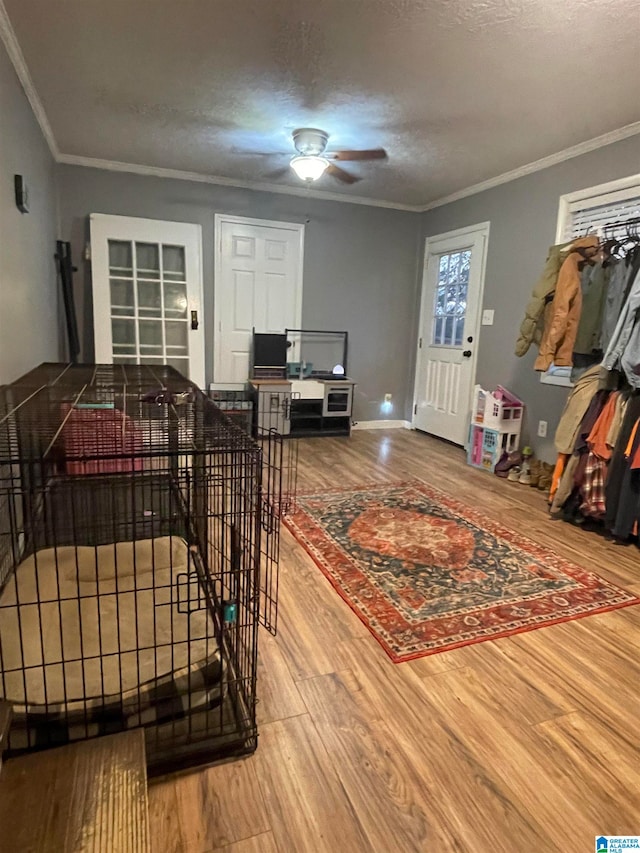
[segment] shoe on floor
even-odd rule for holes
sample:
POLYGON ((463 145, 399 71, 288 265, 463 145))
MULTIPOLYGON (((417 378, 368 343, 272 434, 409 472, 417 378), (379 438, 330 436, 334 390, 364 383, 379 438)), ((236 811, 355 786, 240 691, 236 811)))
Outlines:
POLYGON ((523 468, 518 479, 518 482, 523 485, 531 485, 531 481, 532 477, 531 478, 530 468, 528 471, 527 467, 523 467, 523 468))
POLYGON ((509 470, 507 478, 509 482, 518 483, 522 471, 520 466, 517 465, 509 470))
POLYGON ((543 462, 538 483, 538 489, 548 492, 551 487, 554 469, 554 466, 548 463, 543 462))
POLYGON ((507 478, 510 471, 516 466, 520 466, 523 460, 522 454, 518 451, 508 453, 504 452, 494 468, 494 472, 498 477, 507 478))
POLYGON ((538 487, 539 480, 543 470, 542 465, 544 464, 539 460, 535 459, 530 462, 530 480, 529 485, 533 487, 538 487))

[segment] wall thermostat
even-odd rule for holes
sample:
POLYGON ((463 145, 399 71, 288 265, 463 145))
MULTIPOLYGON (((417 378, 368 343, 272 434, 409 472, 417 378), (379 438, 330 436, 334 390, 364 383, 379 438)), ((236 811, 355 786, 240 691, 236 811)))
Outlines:
POLYGON ((28 191, 23 175, 14 175, 15 196, 16 206, 23 213, 29 213, 28 198, 28 191))

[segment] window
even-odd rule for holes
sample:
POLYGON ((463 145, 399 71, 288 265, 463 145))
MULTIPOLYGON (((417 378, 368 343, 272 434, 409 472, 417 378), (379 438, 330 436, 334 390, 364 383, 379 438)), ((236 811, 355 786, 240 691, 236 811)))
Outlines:
POLYGON ((628 178, 607 183, 562 196, 560 200, 556 237, 558 243, 591 233, 603 233, 603 226, 607 223, 619 221, 622 228, 625 221, 633 217, 640 217, 640 174, 628 178))
MULTIPOLYGON (((556 242, 560 243, 591 233, 604 234, 604 225, 620 221, 620 233, 624 228, 624 223, 631 218, 640 217, 640 174, 627 178, 603 184, 561 196, 560 200, 556 234, 556 242)), ((541 375, 541 383, 571 387, 571 368, 552 365, 548 371, 541 375)), ((608 235, 617 236, 617 228, 608 228, 608 235)))
POLYGON ((438 283, 435 298, 432 339, 432 346, 462 346, 467 304, 471 250, 463 250, 440 255, 439 262, 438 283))

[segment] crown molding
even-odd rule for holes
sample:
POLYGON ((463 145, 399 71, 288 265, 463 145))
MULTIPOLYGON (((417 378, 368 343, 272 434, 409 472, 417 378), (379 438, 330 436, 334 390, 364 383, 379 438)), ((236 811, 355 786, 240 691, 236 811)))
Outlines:
POLYGON ((636 135, 640 134, 640 121, 599 136, 489 179, 423 205, 406 205, 365 197, 351 196, 309 189, 305 187, 300 188, 207 175, 201 173, 146 166, 73 155, 58 154, 56 159, 61 163, 99 169, 218 185, 332 201, 419 213, 423 213, 496 187, 636 135))
POLYGON ((640 121, 601 135, 525 165, 501 174, 480 183, 475 184, 449 195, 435 200, 424 206, 415 208, 420 212, 426 212, 433 209, 468 197, 542 170, 630 137, 640 134, 640 121))
POLYGON ((2 0, 0 0, 0 38, 4 44, 14 68, 52 155, 54 159, 58 161, 59 151, 54 136, 43 106, 37 93, 15 33, 2 0))
POLYGON ((209 175, 201 173, 113 161, 76 155, 58 154, 57 161, 62 164, 119 172, 202 183, 316 199, 413 212, 419 212, 420 208, 366 197, 344 195, 335 193, 312 190, 306 187, 295 187, 209 175))

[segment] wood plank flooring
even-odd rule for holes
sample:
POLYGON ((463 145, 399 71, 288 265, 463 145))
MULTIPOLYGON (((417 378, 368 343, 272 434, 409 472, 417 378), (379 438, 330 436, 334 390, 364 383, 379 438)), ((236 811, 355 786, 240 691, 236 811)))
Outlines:
MULTIPOLYGON (((594 849, 595 834, 640 834, 640 698, 640 606, 628 608, 394 665, 348 606, 344 604, 300 546, 283 531, 278 637, 262 634, 258 685, 260 737, 257 753, 243 760, 160 780, 149 787, 153 853, 415 853, 425 851, 531 853, 542 849, 579 853, 594 849)), ((640 550, 611 544, 603 537, 548 518, 542 493, 468 468, 461 450, 418 433, 399 430, 355 432, 351 439, 317 439, 300 442, 299 490, 421 478, 624 588, 640 591, 640 550)))
POLYGON ((144 732, 138 729, 13 758, 4 764, 0 778, 0 850, 7 853, 112 853, 150 853, 150 845, 144 732))

